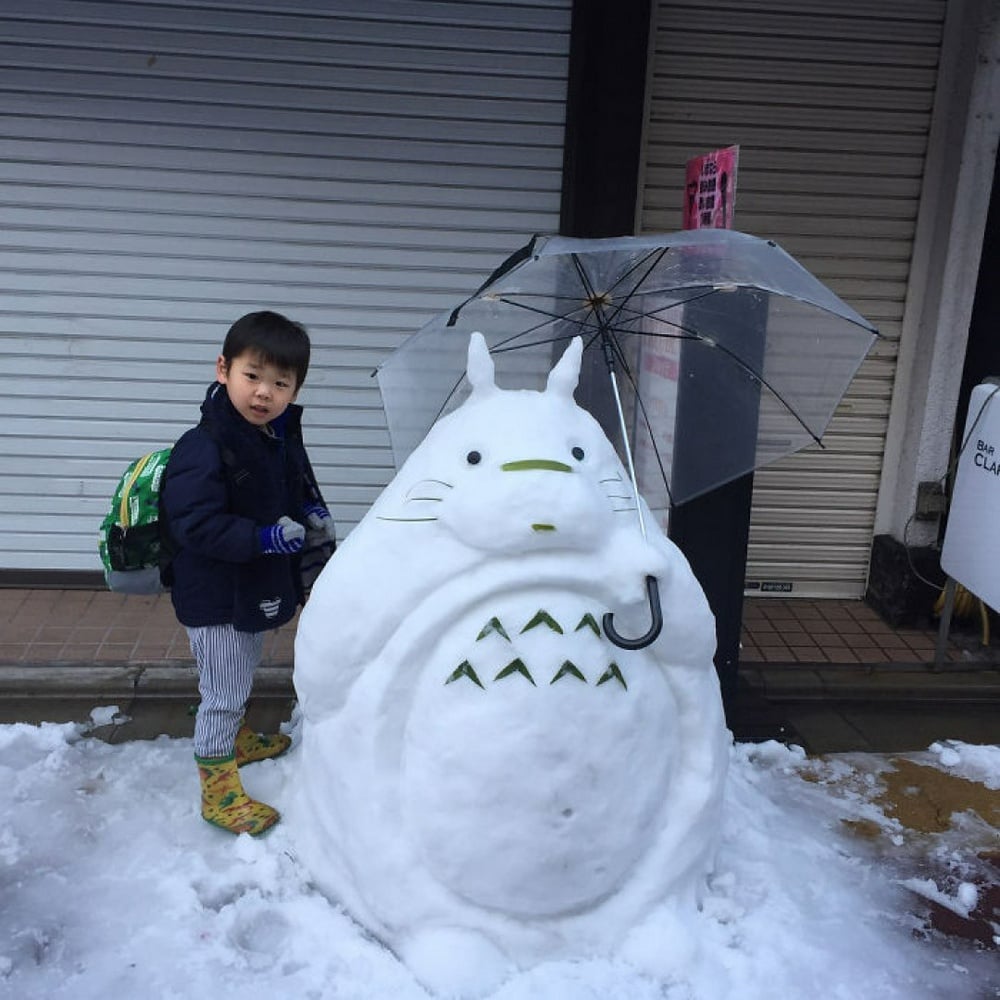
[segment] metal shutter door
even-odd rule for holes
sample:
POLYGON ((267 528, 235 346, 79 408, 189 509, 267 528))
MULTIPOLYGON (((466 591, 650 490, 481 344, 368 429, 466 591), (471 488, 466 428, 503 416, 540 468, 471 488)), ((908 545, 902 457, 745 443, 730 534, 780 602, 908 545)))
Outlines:
POLYGON ((875 325, 886 336, 860 370, 825 437, 825 451, 814 447, 756 473, 747 574, 749 587, 778 583, 796 596, 859 598, 864 591, 886 432, 935 85, 945 6, 943 0, 888 0, 874 8, 822 0, 778 0, 727 7, 695 0, 658 4, 640 219, 643 232, 679 229, 684 165, 688 157, 736 143, 740 149, 735 221, 737 229, 774 239, 875 325))
POLYGON ((170 442, 193 423, 223 337, 232 320, 253 308, 275 308, 308 325, 315 351, 302 395, 310 453, 342 532, 358 520, 393 472, 373 367, 426 319, 464 296, 529 233, 558 229, 570 19, 570 0, 507 3, 403 0, 299 0, 288 13, 276 2, 249 0, 236 4, 7 0, 0 11, 0 407, 0 569, 96 570, 96 532, 118 477, 132 457, 170 442))

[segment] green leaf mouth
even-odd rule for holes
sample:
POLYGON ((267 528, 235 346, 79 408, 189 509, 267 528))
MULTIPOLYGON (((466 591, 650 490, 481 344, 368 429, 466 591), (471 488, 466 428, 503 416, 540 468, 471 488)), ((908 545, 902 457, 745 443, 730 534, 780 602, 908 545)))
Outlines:
POLYGON ((574 471, 572 467, 563 463, 554 460, 540 459, 528 459, 505 463, 501 465, 501 471, 522 471, 537 470, 570 473, 574 471))

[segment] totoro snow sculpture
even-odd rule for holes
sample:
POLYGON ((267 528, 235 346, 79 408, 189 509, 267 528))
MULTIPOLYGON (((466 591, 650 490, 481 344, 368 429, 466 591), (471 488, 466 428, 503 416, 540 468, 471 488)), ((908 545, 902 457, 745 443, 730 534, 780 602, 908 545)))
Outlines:
POLYGON ((498 389, 484 339, 475 333, 468 350, 469 399, 435 425, 323 571, 299 620, 293 677, 302 714, 295 799, 286 809, 287 824, 316 883, 396 952, 428 988, 448 994, 481 995, 510 972, 550 958, 612 955, 660 906, 693 907, 712 861, 729 744, 713 662, 715 621, 683 556, 647 516, 647 539, 641 536, 626 471, 597 422, 574 402, 582 349, 576 339, 550 373, 545 392, 498 389), (645 648, 627 651, 608 641, 600 623, 610 610, 621 633, 641 633, 649 622, 644 583, 648 574, 658 579, 664 616, 660 636, 645 648))

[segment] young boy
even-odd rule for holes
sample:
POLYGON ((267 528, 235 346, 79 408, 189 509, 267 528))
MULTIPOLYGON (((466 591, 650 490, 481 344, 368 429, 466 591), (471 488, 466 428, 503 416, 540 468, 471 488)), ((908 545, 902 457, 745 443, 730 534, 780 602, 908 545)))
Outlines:
POLYGON ((304 599, 299 563, 307 524, 334 538, 335 528, 314 479, 301 436, 301 408, 293 403, 307 373, 311 346, 304 327, 275 312, 263 311, 245 315, 231 326, 216 364, 216 382, 210 386, 201 407, 202 421, 179 439, 170 456, 163 492, 163 510, 175 551, 172 563, 172 599, 177 618, 186 628, 198 668, 201 700, 195 723, 194 747, 202 788, 202 817, 231 832, 259 835, 279 820, 277 811, 245 794, 237 767, 284 753, 291 741, 284 735, 259 736, 242 722, 255 670, 262 658, 263 633, 289 622, 304 599))

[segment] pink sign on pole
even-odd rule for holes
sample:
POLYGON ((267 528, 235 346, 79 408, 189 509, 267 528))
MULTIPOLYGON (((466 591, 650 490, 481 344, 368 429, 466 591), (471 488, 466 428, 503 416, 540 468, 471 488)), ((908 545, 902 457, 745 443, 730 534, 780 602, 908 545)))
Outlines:
POLYGON ((683 212, 683 229, 718 228, 732 228, 734 213, 739 146, 731 146, 689 159, 686 166, 685 189, 683 212))

